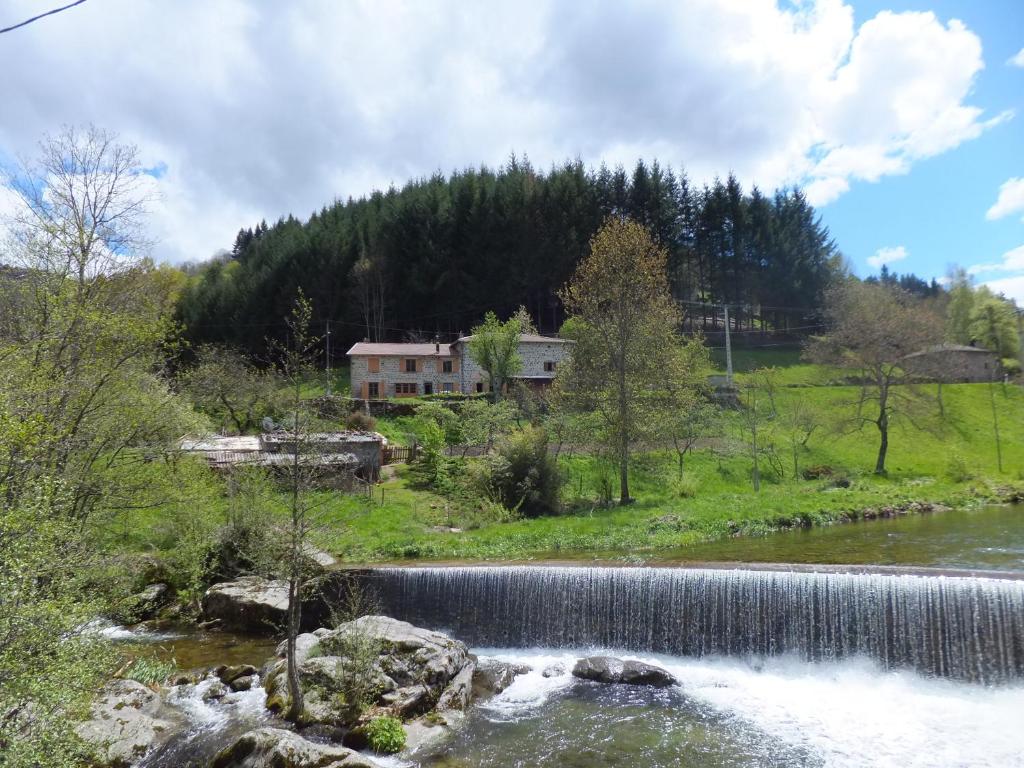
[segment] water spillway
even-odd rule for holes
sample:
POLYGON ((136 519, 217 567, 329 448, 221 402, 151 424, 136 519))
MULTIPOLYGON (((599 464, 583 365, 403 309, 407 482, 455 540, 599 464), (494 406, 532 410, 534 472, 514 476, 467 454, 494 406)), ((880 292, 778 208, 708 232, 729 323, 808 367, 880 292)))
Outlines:
POLYGON ((812 662, 867 655, 886 668, 912 668, 926 674, 983 683, 998 683, 1024 679, 1024 580, 929 575, 864 574, 694 568, 485 566, 477 567, 401 567, 364 570, 360 578, 375 597, 382 612, 419 625, 445 629, 476 647, 601 647, 689 656, 727 655, 760 656, 795 654, 812 662))

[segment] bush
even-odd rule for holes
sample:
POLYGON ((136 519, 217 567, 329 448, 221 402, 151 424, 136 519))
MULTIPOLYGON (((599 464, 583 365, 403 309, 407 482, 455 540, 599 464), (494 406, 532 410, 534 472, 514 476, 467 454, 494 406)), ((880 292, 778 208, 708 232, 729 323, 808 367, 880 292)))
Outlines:
POLYGON ((172 661, 166 661, 151 657, 140 657, 133 660, 121 674, 121 678, 133 680, 147 686, 160 685, 176 671, 176 664, 172 661))
POLYGON ((526 517, 535 517, 557 513, 560 509, 560 493, 563 477, 555 459, 549 455, 546 433, 542 429, 530 427, 518 434, 505 439, 499 447, 497 454, 490 459, 490 488, 494 498, 499 501, 508 509, 518 512, 526 517))
POLYGON ((830 478, 835 474, 833 468, 827 465, 818 465, 805 468, 801 473, 804 479, 808 480, 812 480, 830 478))
POLYGON ((398 752, 404 748, 406 740, 406 734, 400 720, 394 717, 384 716, 374 718, 368 722, 364 729, 367 742, 375 752, 388 754, 398 752))
POLYGON ((973 479, 973 474, 970 470, 964 457, 957 453, 950 455, 947 461, 946 471, 946 475, 951 482, 960 483, 973 479))
POLYGON ((347 416, 344 425, 347 430, 363 432, 373 432, 376 428, 376 419, 363 411, 354 411, 347 416))

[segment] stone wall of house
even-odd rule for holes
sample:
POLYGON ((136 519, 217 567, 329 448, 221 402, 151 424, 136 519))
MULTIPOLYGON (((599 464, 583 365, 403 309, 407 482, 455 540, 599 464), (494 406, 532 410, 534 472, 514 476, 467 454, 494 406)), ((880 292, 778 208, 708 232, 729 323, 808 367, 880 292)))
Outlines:
POLYGON ((986 382, 1001 379, 1002 373, 995 354, 987 351, 938 350, 909 357, 905 364, 907 370, 928 380, 950 383, 986 382))
POLYGON ((378 382, 380 386, 379 398, 396 397, 396 383, 416 383, 416 394, 424 394, 424 384, 431 383, 433 393, 443 392, 445 383, 450 385, 451 391, 459 391, 460 383, 460 373, 444 373, 441 366, 444 358, 424 357, 416 358, 422 361, 422 370, 415 373, 406 373, 405 368, 406 357, 388 356, 379 356, 380 366, 379 373, 369 373, 369 356, 351 356, 351 376, 352 396, 356 398, 362 397, 362 382, 378 382))
MULTIPOLYGON (((522 362, 522 368, 519 375, 523 377, 553 377, 555 373, 545 370, 545 362, 553 362, 557 368, 570 354, 572 345, 564 342, 520 342, 518 351, 522 362)), ((482 370, 471 358, 466 344, 462 343, 457 345, 463 363, 461 385, 464 392, 471 393, 477 391, 477 384, 485 382, 486 376, 482 370)))
MULTIPOLYGON (((477 384, 484 382, 486 377, 470 356, 465 342, 452 345, 453 358, 458 360, 458 372, 446 373, 442 370, 443 357, 422 357, 422 371, 408 374, 405 370, 405 356, 379 356, 380 373, 369 373, 369 356, 355 355, 350 357, 352 397, 361 399, 363 382, 378 382, 380 386, 379 398, 396 397, 396 383, 416 383, 416 394, 424 394, 424 385, 429 383, 434 394, 446 391, 445 385, 449 385, 451 392, 474 393, 477 389, 477 384)), ((571 351, 571 345, 563 342, 532 342, 520 342, 519 351, 523 364, 520 375, 524 377, 553 377, 553 373, 545 370, 545 362, 561 364, 571 351)))

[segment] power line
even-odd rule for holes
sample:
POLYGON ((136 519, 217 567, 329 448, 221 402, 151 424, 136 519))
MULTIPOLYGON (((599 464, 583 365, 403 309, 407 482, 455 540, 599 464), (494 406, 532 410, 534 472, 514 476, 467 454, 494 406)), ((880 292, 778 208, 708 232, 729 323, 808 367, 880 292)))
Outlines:
POLYGON ((84 3, 87 0, 77 0, 67 5, 51 10, 28 19, 15 25, 0 29, 0 34, 12 31, 25 26, 42 18, 59 13, 84 3))

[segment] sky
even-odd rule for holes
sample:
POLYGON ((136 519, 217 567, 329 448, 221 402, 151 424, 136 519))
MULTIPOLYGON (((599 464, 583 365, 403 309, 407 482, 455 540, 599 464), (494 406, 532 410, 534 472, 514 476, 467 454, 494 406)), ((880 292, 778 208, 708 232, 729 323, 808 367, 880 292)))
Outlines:
MULTIPOLYGON (((327 203, 438 171, 503 163, 513 152, 544 168, 567 159, 631 166, 639 157, 682 168, 698 183, 734 172, 746 186, 802 185, 855 272, 865 277, 881 268, 940 278, 955 264, 1024 305, 1024 2, 1020 0, 697 0, 458 2, 207 0, 88 0, 82 5, 0 36, 0 166, 32 157, 38 138, 65 125, 95 124, 138 146, 154 196, 149 215, 157 261, 201 261, 231 246, 238 228, 289 214, 304 218, 327 203)), ((61 4, 56 0, 11 0, 0 5, 0 28, 61 4)), ((8 191, 0 187, 0 215, 14 204, 8 191)))

